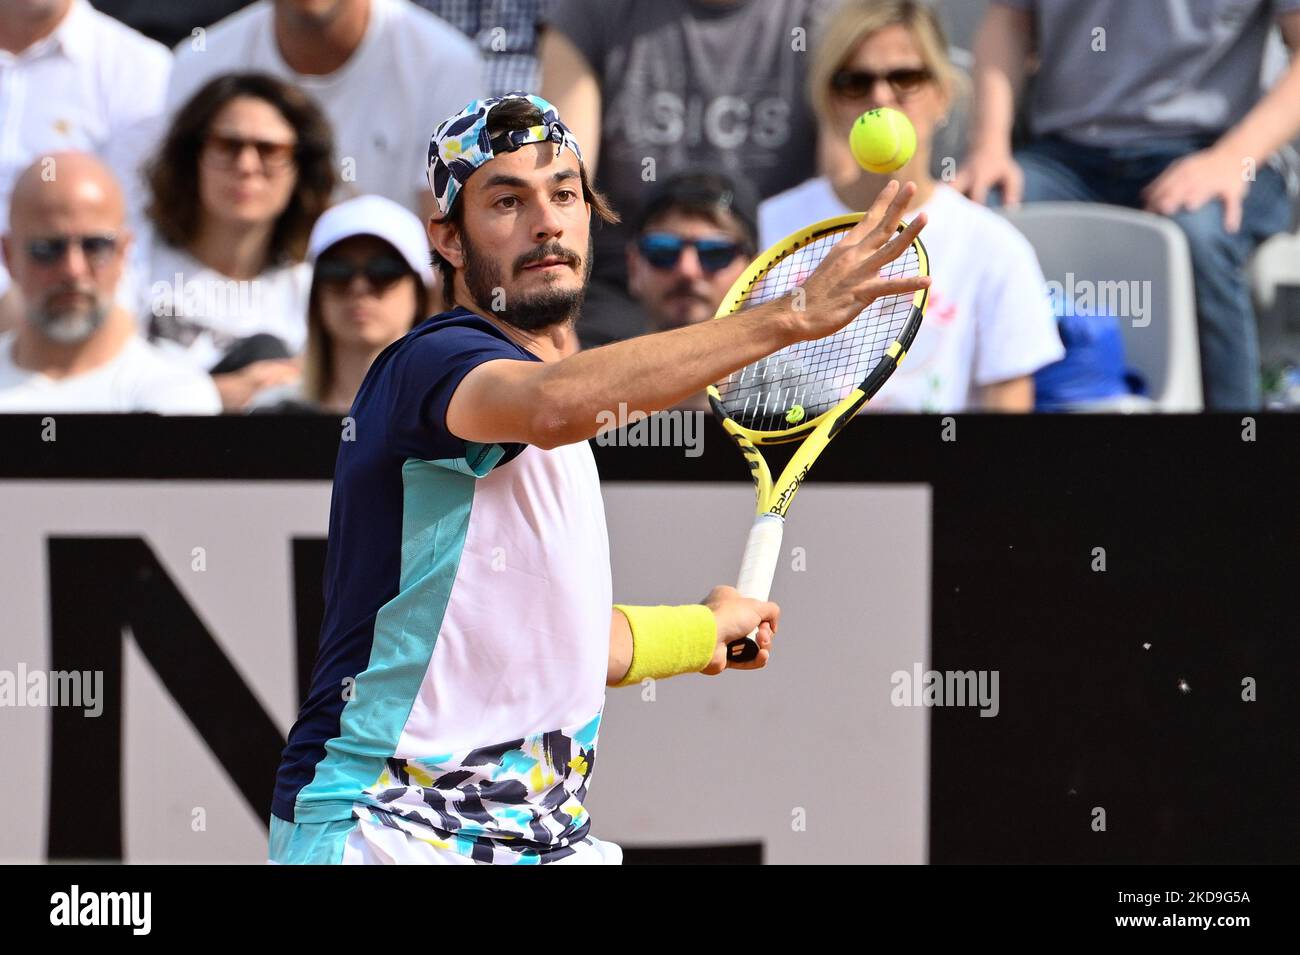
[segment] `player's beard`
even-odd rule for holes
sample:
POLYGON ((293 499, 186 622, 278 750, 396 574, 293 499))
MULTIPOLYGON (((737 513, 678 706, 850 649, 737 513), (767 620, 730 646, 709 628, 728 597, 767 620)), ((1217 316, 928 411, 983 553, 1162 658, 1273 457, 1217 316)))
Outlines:
POLYGON ((592 266, 594 240, 590 235, 585 257, 556 242, 549 242, 518 258, 512 265, 512 274, 518 275, 525 266, 551 256, 566 258, 573 269, 581 274, 582 280, 578 288, 553 288, 527 295, 512 294, 502 281, 500 264, 488 255, 481 254, 462 229, 462 248, 465 261, 465 281, 467 289, 478 307, 521 331, 533 332, 565 322, 576 322, 579 316, 592 266))
POLYGON ((81 344, 102 327, 109 313, 109 307, 100 297, 96 291, 72 286, 60 286, 47 292, 43 298, 29 307, 27 315, 29 321, 43 336, 52 341, 64 345, 81 344), (54 308, 49 303, 56 295, 78 291, 89 300, 84 306, 68 308, 54 308))

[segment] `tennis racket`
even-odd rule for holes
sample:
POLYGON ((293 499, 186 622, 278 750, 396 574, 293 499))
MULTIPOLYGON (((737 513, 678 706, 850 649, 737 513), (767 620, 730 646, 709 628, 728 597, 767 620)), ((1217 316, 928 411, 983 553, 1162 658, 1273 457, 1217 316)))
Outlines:
MULTIPOLYGON (((707 389, 711 407, 747 459, 756 488, 757 506, 741 565, 737 589, 745 597, 767 601, 781 548, 785 518, 793 498, 827 444, 890 377, 909 348, 923 320, 929 289, 877 299, 843 328, 829 336, 788 346, 734 373, 707 389), (759 447, 802 441, 775 482, 759 447)), ((838 242, 864 217, 857 213, 820 222, 784 238, 759 256, 737 280, 719 307, 715 320, 794 294, 838 242)), ((880 278, 929 276, 928 255, 919 237, 895 259, 879 269, 880 278)), ((759 653, 754 632, 728 645, 728 662, 747 662, 759 653)))

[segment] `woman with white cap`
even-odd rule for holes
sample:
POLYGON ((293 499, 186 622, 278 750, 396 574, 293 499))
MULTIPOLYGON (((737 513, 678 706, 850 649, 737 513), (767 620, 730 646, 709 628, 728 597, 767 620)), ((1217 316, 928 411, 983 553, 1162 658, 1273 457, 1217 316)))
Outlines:
POLYGON ((308 243, 308 261, 314 267, 308 305, 308 329, 301 381, 262 393, 254 400, 253 410, 278 412, 315 410, 346 414, 372 361, 381 351, 427 317, 428 289, 432 279, 427 240, 420 220, 402 206, 376 194, 347 200, 326 211, 315 224, 308 243))

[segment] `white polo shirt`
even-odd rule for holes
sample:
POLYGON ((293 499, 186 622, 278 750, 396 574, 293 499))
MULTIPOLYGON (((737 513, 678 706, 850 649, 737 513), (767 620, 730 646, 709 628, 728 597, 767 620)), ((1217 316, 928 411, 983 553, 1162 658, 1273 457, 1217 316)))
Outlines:
POLYGON ((209 376, 166 360, 157 349, 136 336, 131 336, 113 359, 87 372, 59 379, 15 365, 12 355, 16 332, 0 333, 0 413, 112 413, 151 412, 165 414, 201 415, 218 413, 222 410, 219 394, 209 376))
MULTIPOLYGON (((127 192, 128 207, 134 216, 141 206, 144 190, 137 168, 156 138, 173 58, 165 47, 96 10, 85 0, 74 0, 62 23, 48 36, 16 54, 0 50, 0 231, 7 231, 10 195, 18 174, 40 156, 58 151, 76 150, 97 154, 113 168, 127 192)), ((0 264, 0 295, 9 287, 9 274, 0 264)))
POLYGON ((483 94, 482 61, 473 43, 444 21, 404 0, 371 0, 370 22, 360 46, 336 72, 321 76, 297 74, 284 60, 275 38, 273 5, 267 0, 260 0, 176 46, 176 64, 167 98, 168 111, 173 112, 214 76, 233 71, 261 71, 291 81, 315 97, 333 125, 338 166, 345 195, 381 194, 419 213, 418 198, 428 190, 426 171, 429 139, 437 124, 483 94))

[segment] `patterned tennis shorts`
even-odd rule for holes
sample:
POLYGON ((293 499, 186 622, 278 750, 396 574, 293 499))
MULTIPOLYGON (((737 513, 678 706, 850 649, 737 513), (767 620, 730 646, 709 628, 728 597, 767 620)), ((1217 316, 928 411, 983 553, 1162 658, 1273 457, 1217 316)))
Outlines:
MULTIPOLYGON (((358 804, 352 819, 317 823, 293 823, 271 816, 269 863, 276 864, 406 864, 431 865, 477 864, 470 854, 472 841, 442 834, 358 804)), ((622 849, 616 844, 595 839, 589 835, 567 847, 568 851, 555 854, 554 864, 622 864, 622 849)), ((491 861, 515 864, 538 864, 549 861, 540 853, 521 853, 516 850, 499 850, 491 861)))

